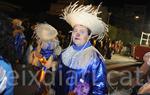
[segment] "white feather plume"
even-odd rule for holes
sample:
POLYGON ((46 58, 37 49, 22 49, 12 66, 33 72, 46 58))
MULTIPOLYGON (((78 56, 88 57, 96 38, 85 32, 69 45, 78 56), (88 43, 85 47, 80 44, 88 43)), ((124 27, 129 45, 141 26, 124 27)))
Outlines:
POLYGON ((91 5, 78 5, 79 1, 75 2, 73 5, 72 3, 64 9, 63 8, 63 13, 61 15, 62 17, 61 18, 63 19, 73 27, 77 24, 80 24, 85 26, 91 30, 93 36, 94 34, 94 36, 97 35, 98 37, 97 39, 101 40, 104 36, 107 31, 108 31, 108 27, 107 26, 102 20, 99 16, 98 18, 98 14, 102 13, 103 12, 99 11, 99 9, 101 5, 101 4, 96 8, 95 8, 91 5))

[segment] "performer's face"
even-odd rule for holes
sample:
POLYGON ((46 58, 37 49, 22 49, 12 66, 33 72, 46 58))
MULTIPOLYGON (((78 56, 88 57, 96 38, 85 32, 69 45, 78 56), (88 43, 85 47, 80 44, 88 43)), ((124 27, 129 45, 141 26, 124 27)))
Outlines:
POLYGON ((74 44, 75 44, 79 46, 84 45, 87 41, 89 36, 88 33, 88 28, 84 27, 86 26, 80 25, 75 25, 74 29, 73 27, 72 37, 74 44))
POLYGON ((144 55, 143 60, 143 61, 149 65, 150 67, 150 51, 148 55, 148 53, 144 55))
POLYGON ((50 40, 49 33, 50 32, 46 32, 49 30, 43 29, 40 35, 41 35, 41 39, 44 40, 50 40))

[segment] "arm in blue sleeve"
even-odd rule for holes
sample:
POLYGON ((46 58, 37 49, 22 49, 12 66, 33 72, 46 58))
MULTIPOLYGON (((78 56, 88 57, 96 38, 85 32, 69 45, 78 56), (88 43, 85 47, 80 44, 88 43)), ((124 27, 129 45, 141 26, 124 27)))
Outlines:
POLYGON ((7 82, 6 89, 4 93, 4 95, 14 95, 14 76, 13 71, 11 65, 8 65, 6 69, 7 69, 7 82))
POLYGON ((92 66, 92 70, 93 74, 92 73, 93 76, 93 80, 92 78, 93 82, 92 95, 106 95, 107 93, 107 77, 105 63, 101 60, 103 59, 97 58, 93 60, 95 61, 94 62, 92 66))

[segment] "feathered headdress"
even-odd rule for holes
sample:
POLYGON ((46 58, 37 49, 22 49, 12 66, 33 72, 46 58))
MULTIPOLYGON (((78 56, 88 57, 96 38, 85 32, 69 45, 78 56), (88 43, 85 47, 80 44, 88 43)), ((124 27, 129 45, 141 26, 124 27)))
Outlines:
POLYGON ((47 41, 51 40, 57 36, 58 34, 57 30, 52 26, 46 23, 40 23, 42 24, 38 24, 35 26, 34 33, 34 37, 39 40, 44 41, 44 42, 47 41))
POLYGON ((101 10, 99 13, 99 9, 100 5, 95 9, 92 5, 82 5, 78 6, 78 0, 76 3, 72 4, 71 4, 63 10, 63 14, 60 16, 62 16, 61 18, 63 19, 73 27, 78 24, 85 26, 91 30, 92 35, 97 36, 99 37, 96 39, 100 39, 101 40, 104 36, 106 31, 108 31, 107 25, 103 22, 101 18, 97 16, 97 15, 101 13, 101 10))

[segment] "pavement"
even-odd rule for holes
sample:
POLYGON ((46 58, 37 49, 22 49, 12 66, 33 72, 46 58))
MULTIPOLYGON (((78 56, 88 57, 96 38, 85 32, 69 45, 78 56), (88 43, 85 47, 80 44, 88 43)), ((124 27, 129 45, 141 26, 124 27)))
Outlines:
POLYGON ((131 91, 131 88, 129 86, 132 82, 131 80, 135 78, 135 73, 136 69, 142 65, 142 62, 138 62, 138 61, 131 57, 123 56, 118 54, 114 54, 116 55, 113 55, 111 59, 106 59, 105 64, 106 62, 107 74, 107 78, 109 86, 109 95, 130 95, 131 91), (114 84, 115 83, 117 84, 114 84))
POLYGON ((139 66, 143 63, 142 62, 138 62, 138 61, 131 57, 123 56, 118 54, 114 54, 111 59, 106 59, 105 64, 106 62, 106 67, 108 71, 117 69, 118 68, 125 70, 130 68, 126 68, 128 67, 134 67, 139 66))

